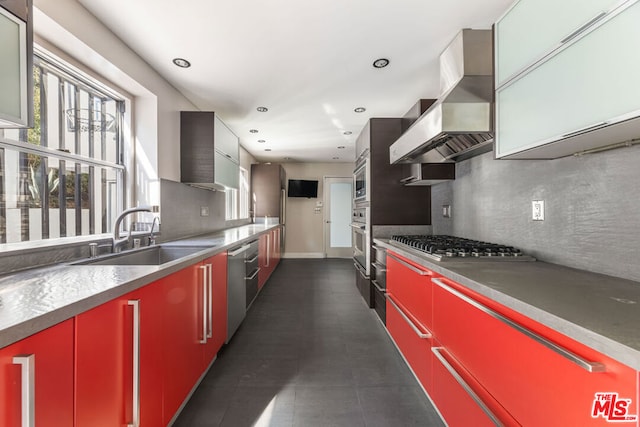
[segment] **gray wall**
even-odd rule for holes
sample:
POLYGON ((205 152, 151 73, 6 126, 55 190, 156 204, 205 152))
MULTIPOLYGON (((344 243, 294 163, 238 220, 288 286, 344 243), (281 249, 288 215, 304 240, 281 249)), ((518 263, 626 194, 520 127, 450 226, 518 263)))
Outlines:
POLYGON ((456 181, 439 184, 432 187, 432 213, 434 234, 448 234, 516 246, 541 260, 633 280, 640 281, 639 243, 640 233, 640 146, 636 146, 578 157, 569 157, 552 160, 531 161, 515 160, 494 160, 492 152, 456 164, 456 181), (545 200, 545 220, 541 222, 531 220, 531 200, 545 200), (442 204, 452 204, 452 219, 442 218, 442 204))

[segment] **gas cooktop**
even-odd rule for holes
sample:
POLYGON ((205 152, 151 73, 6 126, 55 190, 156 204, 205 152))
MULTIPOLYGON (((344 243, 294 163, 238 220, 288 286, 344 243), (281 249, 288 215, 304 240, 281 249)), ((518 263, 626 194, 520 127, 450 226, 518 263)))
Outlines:
POLYGON ((535 258, 527 254, 523 254, 521 250, 511 246, 497 244, 444 235, 395 235, 390 238, 390 243, 402 248, 407 248, 419 251, 428 258, 437 261, 474 261, 478 260, 489 261, 535 261, 535 258))

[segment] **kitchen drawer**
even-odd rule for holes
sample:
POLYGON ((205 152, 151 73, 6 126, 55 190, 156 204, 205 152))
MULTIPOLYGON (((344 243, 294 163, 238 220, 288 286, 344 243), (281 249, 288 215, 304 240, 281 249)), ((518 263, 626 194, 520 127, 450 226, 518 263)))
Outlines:
POLYGON ((374 308, 373 289, 370 282, 370 278, 363 273, 363 271, 356 267, 355 276, 356 274, 356 284, 359 291, 366 303, 369 308, 374 308))
POLYGON ((253 272, 259 267, 259 260, 258 253, 257 251, 254 253, 248 254, 246 255, 245 264, 245 270, 248 276, 253 272))
POLYGON ((617 393, 620 399, 632 399, 629 415, 637 415, 637 378, 634 370, 486 298, 446 278, 433 278, 434 313, 433 322, 433 332, 448 355, 455 359, 474 378, 522 425, 566 426, 571 425, 590 426, 607 424, 603 417, 593 418, 592 413, 596 393, 617 393))
POLYGON ((446 350, 438 341, 434 339, 434 346, 431 350, 433 357, 433 381, 430 396, 449 427, 463 427, 472 426, 477 427, 502 425, 507 426, 517 426, 518 424, 499 404, 455 359, 450 356, 446 350))
POLYGON ((375 250, 375 263, 379 264, 386 267, 387 250, 386 248, 375 245, 373 247, 375 250))
POLYGON ((244 280, 245 280, 246 292, 246 304, 247 310, 257 295, 258 291, 258 283, 259 269, 256 267, 252 272, 248 273, 244 280))
POLYGON ((387 271, 386 266, 380 264, 376 262, 371 264, 373 273, 373 277, 377 282, 382 289, 386 289, 386 275, 387 271))
POLYGON ((410 261, 403 257, 392 252, 388 252, 387 263, 386 288, 396 301, 400 302, 410 312, 424 325, 431 330, 432 322, 433 303, 432 300, 432 285, 431 278, 437 276, 434 272, 410 261))
POLYGON ((386 325, 386 300, 384 291, 376 287, 375 281, 371 281, 374 286, 373 290, 374 296, 374 308, 376 312, 382 323, 386 325))
POLYGON ((386 299, 386 326, 389 333, 411 369, 428 394, 432 387, 432 379, 431 375, 432 363, 431 343, 432 339, 432 333, 423 325, 400 303, 391 296, 387 294, 386 299))

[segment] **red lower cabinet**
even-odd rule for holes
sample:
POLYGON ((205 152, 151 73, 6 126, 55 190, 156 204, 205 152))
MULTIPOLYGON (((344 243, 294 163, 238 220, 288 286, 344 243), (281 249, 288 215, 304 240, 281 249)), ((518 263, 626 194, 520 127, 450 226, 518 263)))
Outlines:
POLYGON ((432 364, 431 343, 432 339, 431 332, 423 325, 400 303, 394 300, 393 296, 388 293, 386 305, 386 324, 388 331, 409 365, 426 391, 430 392, 432 380, 431 374, 432 364))
POLYGON ((431 350, 433 354, 433 383, 430 395, 434 403, 450 427, 463 427, 472 426, 476 427, 501 425, 506 426, 517 426, 518 424, 482 387, 459 363, 448 354, 447 350, 434 340, 434 346, 431 350))
POLYGON ((258 284, 258 289, 262 288, 266 282, 268 278, 270 273, 269 268, 268 257, 270 254, 270 234, 266 233, 259 236, 259 247, 258 251, 259 263, 258 284))
POLYGON ((417 319, 429 329, 431 328, 433 311, 432 300, 432 286, 431 277, 438 277, 435 273, 425 267, 418 265, 403 257, 393 252, 389 251, 387 255, 387 288, 388 292, 392 293, 395 299, 403 304, 409 312, 415 315, 417 319))
POLYGON ((226 340, 227 328, 227 252, 219 254, 202 262, 206 269, 209 269, 208 304, 208 335, 206 344, 204 346, 204 370, 214 358, 226 340))
MULTIPOLYGON (((519 423, 526 426, 603 426, 612 421, 623 421, 615 417, 624 412, 624 416, 636 416, 638 408, 637 395, 638 380, 636 371, 484 297, 473 292, 446 278, 435 278, 434 283, 434 317, 433 332, 450 357, 455 360, 519 423)), ((433 387, 438 394, 438 383, 433 387)), ((631 421, 630 425, 636 425, 638 421, 631 421)))
POLYGON ((31 425, 53 427, 66 427, 74 425, 73 412, 73 336, 74 324, 73 320, 67 320, 4 348, 0 349, 0 425, 10 427, 25 425, 31 425))
POLYGON ((162 424, 162 385, 161 378, 162 356, 162 316, 159 284, 152 284, 76 316, 76 348, 75 367, 76 389, 76 426, 97 426, 134 425, 150 426, 162 424))
POLYGON ((163 300, 162 304, 165 316, 163 341, 164 358, 163 363, 163 394, 164 398, 163 413, 163 425, 167 425, 171 420, 201 375, 204 357, 202 346, 206 339, 207 330, 205 305, 206 301, 206 285, 202 278, 205 271, 202 265, 194 265, 161 279, 163 300))

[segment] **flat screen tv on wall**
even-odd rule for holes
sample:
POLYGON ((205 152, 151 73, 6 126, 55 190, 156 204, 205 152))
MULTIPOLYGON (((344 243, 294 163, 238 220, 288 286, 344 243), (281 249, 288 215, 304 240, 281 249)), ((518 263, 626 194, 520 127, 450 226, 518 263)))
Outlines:
POLYGON ((318 182, 317 180, 294 180, 290 179, 288 182, 288 197, 315 198, 317 198, 318 182))

